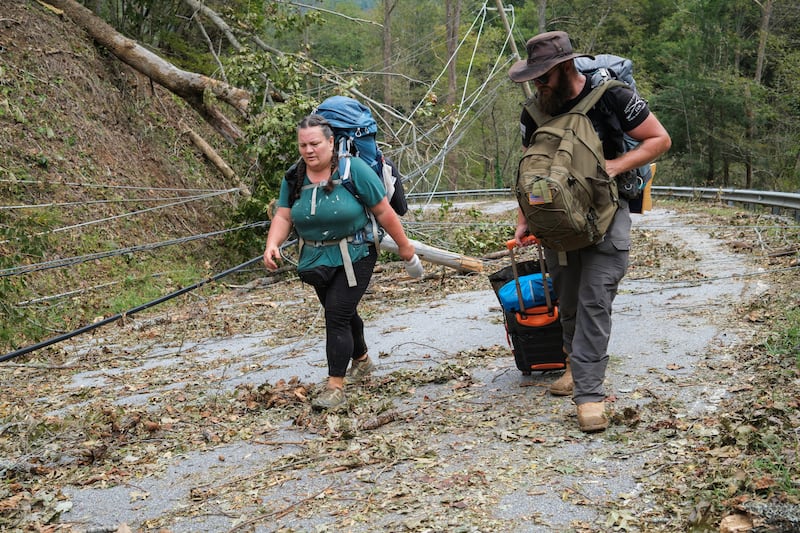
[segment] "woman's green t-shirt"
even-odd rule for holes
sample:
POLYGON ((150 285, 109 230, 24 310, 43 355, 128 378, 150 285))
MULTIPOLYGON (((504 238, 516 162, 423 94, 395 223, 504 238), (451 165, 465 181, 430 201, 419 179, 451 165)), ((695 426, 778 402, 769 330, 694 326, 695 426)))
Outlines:
MULTIPOLYGON (((382 182, 371 168, 359 158, 351 157, 350 178, 361 201, 340 184, 336 185, 330 193, 326 193, 323 187, 302 189, 300 197, 291 205, 291 220, 299 236, 306 242, 319 241, 337 241, 352 235, 371 224, 365 210, 365 206, 374 206, 382 200, 386 193, 382 182), (316 189, 316 209, 312 216, 311 204, 316 189)), ((343 265, 341 251, 337 245, 313 246, 305 244, 298 263, 298 270, 308 270, 320 266, 329 266, 334 267, 343 265)), ((350 258, 354 262, 368 255, 371 241, 360 244, 348 243, 350 258)), ((290 207, 290 187, 285 178, 282 183, 277 205, 281 207, 290 207)), ((339 175, 337 170, 332 176, 332 180, 339 180, 339 175)), ((304 176, 304 185, 310 185, 309 178, 304 176)))

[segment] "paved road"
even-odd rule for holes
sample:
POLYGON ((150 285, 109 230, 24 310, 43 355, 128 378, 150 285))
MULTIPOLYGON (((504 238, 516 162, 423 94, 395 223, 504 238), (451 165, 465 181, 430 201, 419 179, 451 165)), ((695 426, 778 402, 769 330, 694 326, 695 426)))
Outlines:
MULTIPOLYGON (((414 425, 400 421, 375 430, 371 436, 349 442, 354 454, 367 453, 367 447, 407 441, 430 451, 423 458, 399 451, 396 463, 353 469, 294 468, 282 481, 255 487, 247 505, 220 494, 215 506, 204 501, 205 514, 177 519, 169 526, 173 532, 228 531, 246 518, 273 511, 273 519, 256 523, 255 531, 313 531, 438 530, 543 532, 568 530, 578 524, 613 524, 626 520, 624 511, 609 517, 608 508, 639 511, 648 506, 642 474, 681 443, 628 441, 625 425, 616 424, 603 434, 585 435, 578 432, 572 402, 544 394, 552 375, 521 376, 510 357, 488 357, 484 363, 470 367, 472 382, 466 389, 431 384, 395 400, 395 409, 414 413, 414 425), (369 509, 365 497, 381 502, 381 512, 362 517, 357 510, 369 509)), ((698 259, 685 267, 704 282, 625 279, 616 302, 607 390, 615 398, 614 411, 641 410, 654 401, 669 402, 676 418, 694 420, 712 411, 727 389, 723 383, 700 379, 698 368, 739 341, 738 333, 719 321, 746 292, 760 289, 733 275, 749 270, 744 258, 731 254, 701 231, 686 228, 675 213, 657 210, 634 220, 635 227, 651 229, 681 249, 692 251, 698 259)), ((133 526, 198 504, 189 495, 196 486, 217 486, 308 450, 320 437, 289 424, 275 429, 269 440, 289 444, 266 446, 240 440, 203 453, 191 452, 169 459, 166 474, 138 479, 131 484, 102 488, 67 488, 73 507, 61 520, 82 523, 89 529, 125 523, 133 526)), ((382 352, 377 377, 405 368, 435 367, 465 351, 506 345, 496 297, 488 290, 453 295, 442 301, 397 313, 390 323, 378 317, 367 324, 372 353, 382 352)), ((323 343, 320 338, 305 346, 304 356, 281 358, 294 345, 265 352, 258 332, 245 337, 210 340, 193 347, 195 359, 234 353, 239 362, 211 372, 224 372, 223 387, 232 388, 243 382, 271 382, 297 374, 303 381, 318 382, 323 371, 323 343)), ((76 388, 96 386, 97 373, 75 377, 76 388)), ((177 356, 157 359, 165 372, 182 361, 177 356)), ((148 402, 156 390, 145 395, 120 397, 119 402, 148 402)))

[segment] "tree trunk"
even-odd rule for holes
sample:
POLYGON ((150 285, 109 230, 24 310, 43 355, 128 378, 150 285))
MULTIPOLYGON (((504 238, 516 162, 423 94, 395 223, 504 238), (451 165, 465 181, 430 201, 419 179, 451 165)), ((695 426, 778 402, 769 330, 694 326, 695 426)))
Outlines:
POLYGON ((744 96, 744 110, 746 122, 746 132, 747 144, 744 148, 744 152, 745 167, 746 171, 744 189, 752 189, 753 167, 753 147, 756 134, 755 119, 755 114, 753 110, 753 101, 751 90, 749 85, 745 85, 744 96))
POLYGON ((384 102, 388 107, 393 107, 392 82, 392 77, 388 75, 392 70, 392 43, 391 20, 391 15, 397 4, 397 0, 384 0, 383 35, 383 70, 385 74, 383 84, 384 102))
POLYGON ((185 0, 183 1, 196 12, 202 13, 205 16, 223 33, 228 41, 237 51, 241 51, 242 47, 229 26, 218 14, 206 6, 199 0, 185 0))
POLYGON ((762 17, 759 35, 759 41, 757 53, 757 58, 756 69, 754 79, 757 83, 761 83, 765 60, 767 39, 769 32, 769 28, 774 0, 765 0, 763 5, 759 3, 762 8, 762 17))
MULTIPOLYGON (((746 150, 745 165, 746 169, 745 184, 745 189, 751 189, 753 180, 753 157, 751 148, 754 144, 757 134, 756 127, 755 114, 753 110, 752 95, 748 85, 745 94, 745 111, 747 123, 747 131, 746 136, 748 141, 748 145, 746 150)), ((762 79, 765 60, 767 39, 769 32, 769 28, 773 5, 773 0, 765 0, 763 4, 759 4, 762 8, 762 18, 759 33, 759 39, 756 68, 754 76, 754 81, 760 85, 762 79)))
POLYGON ((716 122, 714 113, 708 113, 706 117, 705 142, 706 144, 704 153, 706 154, 708 159, 707 163, 708 165, 706 170, 705 181, 706 186, 714 186, 716 179, 715 180, 716 149, 715 136, 717 133, 715 129, 716 125, 716 122))
POLYGON ((726 156, 723 160, 723 172, 722 187, 725 188, 729 187, 730 179, 730 162, 726 156))
POLYGON ((121 35, 117 31, 86 8, 73 0, 48 0, 49 4, 63 10, 66 15, 82 28, 99 44, 107 48, 119 59, 182 98, 192 107, 229 142, 235 143, 241 139, 243 135, 239 127, 235 124, 217 108, 203 99, 206 90, 220 100, 227 103, 244 116, 247 112, 250 96, 248 92, 225 83, 202 75, 181 70, 133 41, 121 35))
MULTIPOLYGON (((509 22, 507 18, 502 0, 496 0, 496 5, 506 32, 509 38, 509 42, 513 57, 514 60, 519 60, 520 56, 511 29, 509 22)), ((530 87, 530 83, 526 81, 520 84, 522 86, 526 99, 530 98, 532 95, 532 91, 530 87)), ((526 55, 527 57, 527 50, 526 55)))
POLYGON ((538 14, 539 24, 538 29, 539 33, 545 32, 547 27, 546 12, 547 4, 547 0, 539 0, 538 7, 538 14))
POLYGON ((451 106, 455 105, 455 98, 457 86, 456 57, 458 42, 458 37, 460 22, 461 0, 446 0, 446 42, 448 58, 449 62, 448 67, 448 90, 446 103, 451 106))
MULTIPOLYGON (((483 272, 483 264, 480 259, 463 255, 427 245, 415 240, 410 239, 420 259, 427 262, 445 266, 455 269, 461 272, 483 272)), ((398 253, 399 248, 390 236, 386 235, 381 242, 381 248, 394 253, 398 253)))
MULTIPOLYGON (((448 74, 448 89, 446 98, 446 102, 452 113, 456 105, 457 76, 456 65, 456 60, 458 41, 458 37, 460 22, 461 0, 446 0, 446 44, 449 63, 447 68, 448 74)), ((445 158, 445 171, 450 190, 458 190, 458 175, 456 154, 454 150, 448 149, 445 158)))

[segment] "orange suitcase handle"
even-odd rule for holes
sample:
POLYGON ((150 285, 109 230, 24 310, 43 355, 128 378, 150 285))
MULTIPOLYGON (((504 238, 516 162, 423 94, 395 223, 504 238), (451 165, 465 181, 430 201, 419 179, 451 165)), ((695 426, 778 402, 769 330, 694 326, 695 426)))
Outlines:
MULTIPOLYGON (((521 239, 522 245, 525 246, 531 245, 539 243, 538 239, 533 235, 527 235, 521 239)), ((506 242, 507 249, 511 250, 517 246, 516 239, 511 239, 506 242)))

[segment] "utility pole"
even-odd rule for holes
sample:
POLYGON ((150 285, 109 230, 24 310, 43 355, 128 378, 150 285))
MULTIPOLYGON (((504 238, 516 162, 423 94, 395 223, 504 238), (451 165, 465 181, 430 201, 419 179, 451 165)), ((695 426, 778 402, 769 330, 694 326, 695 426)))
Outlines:
MULTIPOLYGON (((513 58, 517 60, 521 59, 514 39, 511 30, 504 8, 502 0, 496 0, 497 8, 506 31, 509 37, 510 45, 513 54, 513 58)), ((526 99, 532 97, 532 91, 528 82, 522 82, 522 86, 526 99)))

